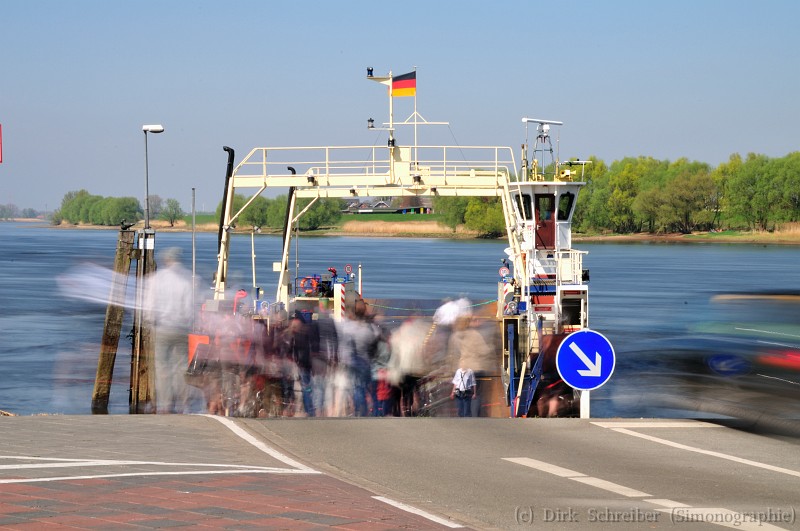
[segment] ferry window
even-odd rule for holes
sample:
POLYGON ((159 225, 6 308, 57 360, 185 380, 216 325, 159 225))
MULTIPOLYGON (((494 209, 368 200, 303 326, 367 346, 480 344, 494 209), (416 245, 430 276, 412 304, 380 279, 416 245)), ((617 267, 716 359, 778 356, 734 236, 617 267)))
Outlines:
POLYGON ((568 192, 561 195, 559 199, 558 212, 557 220, 561 221, 567 221, 571 212, 575 197, 575 194, 568 192))
POLYGON ((553 196, 547 195, 536 195, 536 208, 538 213, 538 217, 539 221, 548 221, 552 219, 553 207, 553 196))
POLYGON ((526 194, 522 194, 516 196, 518 208, 524 219, 531 220, 533 217, 532 205, 531 196, 526 194))

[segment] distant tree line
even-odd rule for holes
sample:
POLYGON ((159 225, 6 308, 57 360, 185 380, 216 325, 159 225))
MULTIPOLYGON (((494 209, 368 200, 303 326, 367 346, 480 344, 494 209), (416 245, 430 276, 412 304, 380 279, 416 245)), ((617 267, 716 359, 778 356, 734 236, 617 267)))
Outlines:
MULTIPOLYGON (((593 156, 580 179, 588 183, 578 199, 573 224, 575 230, 586 233, 605 232, 625 234, 637 232, 666 233, 718 230, 774 230, 780 223, 800 221, 800 151, 778 158, 749 153, 745 158, 735 154, 715 168, 707 164, 682 158, 672 162, 649 157, 625 158, 609 165, 593 156)), ((53 223, 89 223, 103 225, 117 225, 124 219, 130 222, 142 219, 143 210, 137 199, 94 196, 83 190, 66 193, 60 207, 53 214, 53 223)), ((495 237, 506 233, 501 203, 498 198, 435 197, 432 205, 441 222, 453 228, 462 225, 487 237, 495 237)), ((271 199, 258 196, 239 217, 235 224, 240 226, 284 228, 288 198, 284 195, 271 199)), ((299 220, 301 230, 312 230, 337 224, 345 204, 339 199, 318 199, 299 220)), ((151 219, 166 219, 172 224, 184 215, 177 200, 150 196, 151 219)), ((18 212, 14 205, 0 205, 0 219, 14 217, 18 212)), ((234 212, 238 212, 248 199, 238 193, 234 198, 234 212)), ((296 212, 303 210, 312 200, 299 199, 296 212)), ((222 207, 221 202, 216 212, 218 218, 222 207)))
MULTIPOLYGON (((573 222, 574 229, 583 232, 648 233, 684 233, 724 229, 773 231, 780 223, 800 221, 800 151, 780 158, 772 158, 752 153, 743 158, 736 153, 726 162, 714 168, 705 163, 688 161, 684 158, 671 162, 648 157, 624 158, 607 166, 602 160, 592 157, 592 164, 585 166, 585 174, 580 178, 588 183, 579 197, 573 222)), ((505 230, 499 198, 435 198, 434 207, 444 223, 454 228, 462 224, 487 236, 501 235, 505 230)))
POLYGON ((36 218, 41 214, 34 209, 30 208, 19 209, 15 204, 10 203, 8 204, 0 205, 0 220, 7 221, 16 218, 36 218))
MULTIPOLYGON (((51 222, 56 225, 63 223, 77 224, 82 223, 111 226, 118 225, 124 221, 130 223, 136 222, 144 218, 144 211, 138 199, 131 197, 123 197, 119 198, 94 195, 83 189, 69 192, 62 198, 61 207, 53 212, 51 222)), ((151 219, 162 219, 168 221, 171 226, 185 215, 178 201, 174 199, 168 199, 164 201, 156 194, 149 197, 151 219)))
MULTIPOLYGON (((90 194, 87 190, 70 191, 63 197, 60 208, 53 212, 51 223, 58 225, 64 223, 77 224, 81 223, 110 226, 118 225, 124 221, 129 223, 140 221, 144 216, 144 210, 138 199, 131 197, 106 197, 90 194)), ((285 222, 287 203, 287 196, 283 195, 273 199, 268 199, 261 196, 257 197, 238 218, 235 224, 241 227, 248 226, 281 229, 285 222)), ((312 230, 325 226, 335 225, 341 216, 342 202, 335 199, 321 199, 316 201, 300 219, 300 230, 312 230)), ((172 225, 186 214, 175 199, 162 200, 158 195, 150 195, 149 200, 150 218, 166 220, 172 225)), ((238 212, 248 200, 243 195, 235 194, 233 205, 233 213, 238 212)), ((298 199, 296 209, 297 214, 312 201, 308 199, 298 199)), ((221 201, 216 210, 216 216, 219 217, 222 206, 221 201)), ((4 214, 4 210, 0 210, 0 216, 4 214)))

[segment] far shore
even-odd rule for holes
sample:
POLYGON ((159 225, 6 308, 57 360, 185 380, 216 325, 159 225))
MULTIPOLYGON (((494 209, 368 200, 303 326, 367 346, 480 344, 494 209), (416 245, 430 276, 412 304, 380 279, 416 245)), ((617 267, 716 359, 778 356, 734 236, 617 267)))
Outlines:
MULTIPOLYGON (((738 232, 734 231, 662 234, 641 233, 629 234, 599 234, 595 235, 573 234, 572 242, 645 243, 728 243, 800 245, 800 224, 790 224, 786 229, 769 232, 738 232)), ((364 237, 412 237, 462 239, 479 239, 478 233, 459 226, 455 231, 434 221, 409 221, 397 222, 348 220, 339 227, 303 232, 302 235, 340 235, 364 237)), ((103 226, 84 224, 73 225, 65 224, 53 226, 40 219, 17 218, 11 221, 36 223, 59 229, 118 230, 116 226, 103 226)), ((188 232, 192 230, 191 225, 183 221, 176 222, 174 226, 163 220, 151 220, 151 227, 158 232, 188 232)), ((196 224, 195 231, 200 232, 216 232, 220 229, 216 223, 196 224)), ((241 234, 250 234, 250 229, 240 228, 234 231, 241 234)), ((280 235, 281 231, 271 230, 262 233, 280 235)), ((144 228, 141 221, 132 227, 138 229, 144 228)))

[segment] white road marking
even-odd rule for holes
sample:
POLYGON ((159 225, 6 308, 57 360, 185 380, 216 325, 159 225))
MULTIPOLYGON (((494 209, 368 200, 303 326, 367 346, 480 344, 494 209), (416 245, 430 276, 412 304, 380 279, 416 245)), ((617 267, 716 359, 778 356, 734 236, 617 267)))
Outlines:
POLYGON ((294 460, 261 442, 227 418, 208 415, 203 415, 216 419, 238 436, 258 449, 291 468, 286 468, 210 463, 186 463, 124 460, 47 458, 35 456, 0 456, 0 460, 29 461, 24 463, 0 465, 0 471, 37 470, 78 467, 141 466, 174 467, 209 468, 217 470, 148 471, 125 473, 26 478, 0 479, 0 484, 29 483, 144 476, 178 476, 220 474, 317 474, 321 473, 294 460))
POLYGON ((43 482, 68 481, 93 479, 153 476, 173 476, 206 475, 239 474, 245 473, 260 474, 308 474, 309 472, 293 469, 278 468, 268 469, 264 468, 254 469, 240 469, 220 470, 188 471, 156 472, 123 473, 115 474, 71 476, 36 478, 0 479, 0 484, 32 483, 43 482))
POLYGON ((585 477, 586 475, 582 473, 574 471, 554 465, 553 464, 529 458, 502 458, 505 460, 533 468, 555 475, 568 478, 577 477, 585 477))
POLYGON ((669 509, 690 507, 690 506, 682 503, 667 499, 647 499, 643 501, 669 509))
POLYGON ((230 429, 235 434, 261 451, 267 454, 277 460, 300 471, 307 473, 321 473, 281 453, 255 438, 228 418, 211 415, 201 415, 214 419, 218 421, 230 429))
POLYGON ((718 452, 690 446, 660 438, 635 432, 624 428, 612 428, 614 432, 622 433, 654 442, 676 448, 719 458, 784 474, 797 477, 800 477, 800 471, 797 471, 746 459, 718 452))
POLYGON ((56 461, 47 463, 30 463, 6 465, 0 465, 0 470, 45 469, 72 467, 90 467, 113 466, 136 465, 175 466, 211 467, 231 469, 229 468, 268 470, 285 470, 280 468, 270 467, 219 464, 199 463, 186 463, 139 461, 113 460, 84 460, 72 459, 68 460, 40 458, 24 456, 0 456, 0 459, 35 460, 40 461, 56 461))
POLYGON ((573 477, 572 480, 599 488, 621 495, 628 497, 648 497, 652 495, 633 489, 608 481, 593 477, 586 477, 573 477))
POLYGON ((606 422, 591 422, 591 424, 606 428, 723 428, 719 425, 700 421, 611 421, 606 422))
POLYGON ((417 508, 391 499, 380 496, 372 496, 373 499, 377 500, 390 505, 407 512, 412 513, 449 528, 462 528, 464 526, 436 516, 417 508))
MULTIPOLYGON (((760 530, 775 530, 784 529, 762 521, 757 521, 746 513, 740 513, 723 508, 698 508, 668 499, 653 498, 641 500, 662 507, 656 510, 669 514, 670 520, 673 524, 682 523, 708 523, 728 527, 753 531, 760 530)), ((528 458, 502 458, 504 460, 530 467, 562 477, 628 497, 647 497, 652 495, 614 483, 540 461, 528 458)))
POLYGON ((579 472, 529 458, 502 458, 504 460, 532 468, 558 476, 566 478, 629 497, 648 497, 652 495, 640 491, 597 478, 591 477, 579 472))

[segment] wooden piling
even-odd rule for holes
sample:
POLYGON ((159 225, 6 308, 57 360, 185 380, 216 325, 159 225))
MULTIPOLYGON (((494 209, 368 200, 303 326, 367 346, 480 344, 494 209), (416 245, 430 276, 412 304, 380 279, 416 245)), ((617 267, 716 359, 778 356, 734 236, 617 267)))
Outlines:
POLYGON ((113 278, 105 319, 102 339, 91 405, 92 414, 108 414, 109 397, 124 312, 123 304, 126 294, 128 278, 130 270, 135 232, 130 230, 120 229, 115 258, 113 278))
POLYGON ((155 233, 152 229, 146 229, 139 234, 139 247, 137 265, 137 295, 136 310, 134 316, 134 342, 131 366, 131 379, 129 413, 156 413, 155 372, 154 353, 152 337, 149 320, 145 316, 146 311, 144 298, 146 277, 155 271, 156 265, 154 257, 155 233))

